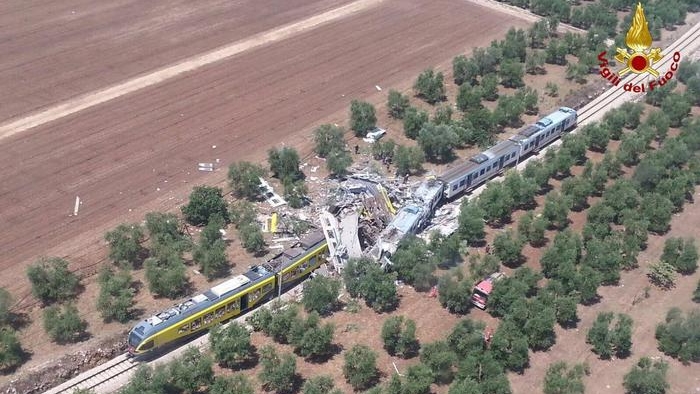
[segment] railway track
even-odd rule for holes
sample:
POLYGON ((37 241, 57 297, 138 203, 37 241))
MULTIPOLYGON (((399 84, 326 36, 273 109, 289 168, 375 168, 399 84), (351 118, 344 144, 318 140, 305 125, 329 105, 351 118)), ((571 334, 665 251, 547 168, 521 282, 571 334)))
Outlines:
MULTIPOLYGON (((102 365, 86 372, 69 381, 46 392, 46 394, 70 394, 77 389, 93 389, 98 393, 103 392, 100 388, 136 368, 140 364, 124 354, 102 365)), ((579 111, 579 127, 600 119, 607 110, 617 106, 623 102, 642 96, 642 93, 631 93, 623 89, 624 84, 629 83, 637 84, 651 80, 646 74, 631 74, 622 79, 617 87, 608 90, 593 100, 579 111)), ((667 48, 663 48, 664 58, 659 62, 655 64, 655 68, 663 75, 669 68, 673 60, 673 52, 681 52, 681 60, 686 57, 700 46, 700 23, 698 23, 667 48)), ((521 163, 516 167, 520 170, 532 159, 538 160, 543 157, 547 149, 553 149, 561 144, 561 138, 542 150, 540 155, 531 157, 521 163)), ((470 198, 478 195, 486 186, 487 182, 473 192, 470 198)), ((571 132, 576 133, 582 128, 580 127, 571 132)), ((499 181, 499 177, 491 180, 499 181)), ((678 77, 675 71, 674 78, 678 77)))
POLYGON ((78 389, 91 389, 97 391, 102 386, 131 370, 135 368, 140 364, 124 354, 113 359, 106 363, 84 373, 71 380, 48 391, 44 394, 71 394, 78 389))
MULTIPOLYGON (((584 125, 596 120, 603 115, 600 113, 610 106, 615 104, 622 96, 629 95, 636 98, 642 96, 644 93, 633 93, 628 91, 624 91, 623 86, 627 83, 637 84, 657 79, 651 77, 647 74, 629 74, 619 82, 618 86, 610 89, 592 101, 579 111, 579 125, 584 125)), ((692 27, 682 36, 668 47, 661 50, 665 57, 662 60, 654 65, 661 75, 665 74, 669 69, 673 61, 673 56, 674 52, 681 52, 681 61, 697 48, 700 40, 700 22, 692 27)), ((677 78, 677 69, 674 73, 673 79, 677 78)))

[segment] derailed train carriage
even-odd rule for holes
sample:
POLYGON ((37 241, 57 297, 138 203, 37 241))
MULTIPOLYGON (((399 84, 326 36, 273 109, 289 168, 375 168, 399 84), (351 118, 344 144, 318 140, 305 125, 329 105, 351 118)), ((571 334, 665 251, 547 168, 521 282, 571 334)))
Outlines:
POLYGON ((144 356, 173 343, 201 333, 215 325, 245 313, 280 293, 297 284, 326 261, 328 253, 328 247, 323 233, 317 232, 309 235, 290 248, 277 255, 262 265, 250 267, 250 270, 189 299, 139 322, 130 332, 128 338, 128 352, 133 356, 144 356))
POLYGON ((515 165, 530 153, 539 151, 543 147, 561 136, 563 132, 569 131, 577 126, 577 111, 567 107, 561 107, 554 112, 542 118, 534 124, 525 127, 508 140, 503 141, 448 170, 438 177, 423 182, 414 195, 413 202, 401 208, 400 212, 380 235, 378 241, 368 254, 385 265, 390 262, 389 258, 395 251, 400 240, 408 234, 416 234, 427 223, 435 208, 445 200, 449 200, 465 192, 469 192, 498 174, 502 173, 507 167, 515 165), (419 193, 428 189, 430 193, 419 193))

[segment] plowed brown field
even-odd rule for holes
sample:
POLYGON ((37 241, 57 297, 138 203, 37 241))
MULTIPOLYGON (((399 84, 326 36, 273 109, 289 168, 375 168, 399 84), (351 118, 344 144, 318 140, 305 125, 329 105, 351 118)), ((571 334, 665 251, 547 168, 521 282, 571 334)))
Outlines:
MULTIPOLYGON (((172 209, 184 200, 194 184, 222 182, 225 178, 225 167, 234 160, 262 160, 268 147, 282 143, 293 145, 308 153, 310 131, 322 121, 344 120, 351 98, 374 100, 381 112, 387 92, 378 92, 374 87, 407 89, 422 69, 448 61, 455 55, 501 37, 510 26, 525 27, 525 23, 462 0, 377 0, 360 10, 315 27, 289 33, 270 42, 109 101, 51 121, 0 140, 0 248, 3 252, 0 283, 18 297, 26 293, 25 265, 40 255, 68 256, 76 268, 93 265, 105 253, 99 248, 104 231, 123 221, 141 220, 145 211, 172 209), (222 169, 211 174, 197 173, 196 162, 212 162, 219 158, 222 169), (71 216, 76 195, 83 200, 78 216, 71 216)), ((64 0, 51 2, 5 2, 0 9, 0 47, 5 54, 0 61, 0 119, 15 121, 30 112, 163 68, 181 60, 283 25, 300 21, 351 2, 338 0, 248 1, 239 2, 199 1, 196 8, 185 1, 119 1, 106 3, 64 0)))

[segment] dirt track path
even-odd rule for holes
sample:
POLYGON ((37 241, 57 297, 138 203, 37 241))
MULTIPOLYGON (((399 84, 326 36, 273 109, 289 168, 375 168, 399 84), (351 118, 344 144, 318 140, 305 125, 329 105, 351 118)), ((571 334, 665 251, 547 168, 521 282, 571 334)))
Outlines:
POLYGON ((210 52, 190 58, 178 63, 99 91, 87 94, 57 105, 45 110, 0 126, 0 140, 15 134, 75 113, 136 91, 165 81, 183 74, 231 57, 248 50, 293 36, 300 33, 379 4, 384 0, 359 0, 352 3, 297 22, 280 27, 231 44, 210 52))

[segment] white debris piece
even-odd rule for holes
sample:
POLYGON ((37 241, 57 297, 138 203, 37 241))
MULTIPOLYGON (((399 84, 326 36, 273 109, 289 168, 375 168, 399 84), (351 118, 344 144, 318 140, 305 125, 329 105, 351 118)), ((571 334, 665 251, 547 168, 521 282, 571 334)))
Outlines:
POLYGON ((212 163, 198 163, 198 170, 201 171, 211 172, 214 171, 214 164, 212 163))
POLYGON ((380 86, 379 85, 375 85, 375 88, 379 91, 381 91, 382 90, 380 86))
POLYGON ((78 215, 79 207, 81 203, 79 196, 76 196, 75 204, 74 207, 74 211, 73 215, 76 216, 78 215))
POLYGON ((260 185, 263 190, 264 197, 269 204, 274 208, 287 204, 287 202, 274 192, 273 188, 263 179, 259 177, 260 181, 260 185))

